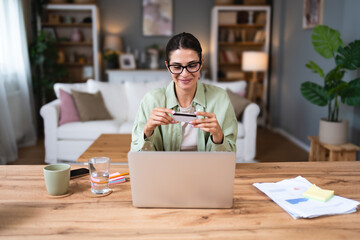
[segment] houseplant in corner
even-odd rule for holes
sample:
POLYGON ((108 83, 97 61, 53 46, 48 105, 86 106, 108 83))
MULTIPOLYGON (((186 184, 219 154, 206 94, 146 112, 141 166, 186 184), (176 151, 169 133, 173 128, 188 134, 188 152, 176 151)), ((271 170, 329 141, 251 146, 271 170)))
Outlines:
POLYGON ((345 47, 339 32, 324 25, 320 25, 315 27, 312 34, 312 42, 315 51, 325 58, 334 60, 334 68, 330 70, 327 74, 313 61, 309 61, 305 66, 323 78, 323 85, 308 81, 301 84, 301 93, 307 100, 316 105, 328 107, 328 115, 326 119, 320 119, 319 136, 320 142, 330 144, 342 144, 347 142, 347 121, 339 119, 339 108, 341 103, 351 106, 360 106, 360 78, 356 78, 347 82, 343 80, 344 74, 348 71, 356 70, 360 68, 360 40, 356 40, 351 42, 345 47))

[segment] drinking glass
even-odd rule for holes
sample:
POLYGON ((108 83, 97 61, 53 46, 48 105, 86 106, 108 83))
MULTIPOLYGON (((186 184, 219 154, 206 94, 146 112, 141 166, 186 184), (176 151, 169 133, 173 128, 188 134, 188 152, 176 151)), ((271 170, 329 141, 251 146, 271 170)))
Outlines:
POLYGON ((109 178, 110 162, 110 158, 106 157, 95 157, 88 160, 90 175, 91 191, 96 194, 104 194, 108 192, 109 192, 109 178))

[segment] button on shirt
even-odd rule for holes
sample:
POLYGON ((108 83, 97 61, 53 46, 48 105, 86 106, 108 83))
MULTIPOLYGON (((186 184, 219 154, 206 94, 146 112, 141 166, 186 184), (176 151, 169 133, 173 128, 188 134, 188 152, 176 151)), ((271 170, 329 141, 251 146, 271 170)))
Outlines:
MULTIPOLYGON (((175 85, 172 81, 166 88, 161 88, 150 91, 145 95, 140 104, 133 128, 132 135, 131 151, 180 151, 183 137, 183 132, 181 123, 164 125, 157 126, 151 136, 146 139, 144 135, 144 128, 149 116, 155 107, 159 107, 171 109, 178 113, 181 110, 175 94, 175 85)), ((212 85, 203 84, 198 80, 195 96, 193 100, 192 105, 197 112, 204 112, 215 113, 218 122, 224 134, 223 142, 219 144, 213 142, 210 133, 197 128, 197 151, 236 151, 236 145, 237 129, 238 125, 236 117, 228 96, 225 90, 212 85)), ((203 118, 201 115, 197 118, 203 118)))

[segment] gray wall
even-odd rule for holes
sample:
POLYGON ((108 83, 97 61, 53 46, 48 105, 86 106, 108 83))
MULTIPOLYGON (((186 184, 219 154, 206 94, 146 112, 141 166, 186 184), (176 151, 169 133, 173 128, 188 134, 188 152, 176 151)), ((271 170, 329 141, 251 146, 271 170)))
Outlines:
MULTIPOLYGON (((300 86, 302 82, 310 80, 322 84, 322 79, 306 68, 305 65, 308 60, 313 60, 323 68, 326 73, 334 66, 332 61, 324 59, 313 50, 311 39, 312 29, 302 29, 302 14, 303 0, 292 1, 280 0, 274 0, 273 18, 272 55, 272 72, 270 86, 270 113, 274 125, 299 140, 303 143, 309 145, 307 136, 314 135, 318 135, 319 119, 327 116, 327 108, 313 105, 303 98, 300 92, 300 86)), ((355 39, 360 39, 360 18, 358 11, 360 8, 360 1, 354 0, 346 0, 342 1, 334 0, 324 0, 324 9, 323 24, 340 31, 343 41, 346 44, 355 39)), ((341 105, 340 110, 340 117, 349 120, 350 130, 350 136, 349 140, 355 144, 360 145, 360 107, 350 107, 341 105)), ((354 72, 345 76, 345 81, 360 76, 359 72, 354 72)))
MULTIPOLYGON (((169 37, 144 37, 142 34, 142 0, 96 0, 100 11, 101 41, 106 33, 118 34, 122 35, 124 51, 128 45, 132 50, 137 49, 142 52, 146 47, 155 43, 165 48, 169 37)), ((176 34, 184 31, 192 33, 198 38, 202 45, 204 53, 205 63, 208 67, 210 64, 209 52, 210 46, 211 10, 214 4, 214 0, 173 0, 173 33, 176 34)))
MULTIPOLYGON (((302 142, 308 145, 307 135, 318 135, 318 123, 320 118, 327 116, 327 109, 312 105, 303 98, 300 92, 300 83, 309 80, 315 80, 320 84, 322 80, 305 67, 305 63, 309 60, 315 61, 327 71, 332 68, 332 60, 326 60, 314 52, 311 42, 312 29, 302 29, 302 14, 303 0, 274 0, 273 5, 272 66, 270 80, 270 112, 273 125, 283 130, 302 142)), ((155 43, 165 47, 169 37, 143 37, 142 32, 142 0, 96 0, 100 10, 101 32, 102 36, 107 33, 117 33, 121 35, 125 46, 142 51, 148 46, 155 43)), ((174 34, 185 31, 194 33, 200 40, 204 49, 207 66, 209 66, 211 8, 214 4, 214 0, 173 0, 174 16, 174 34)), ((347 43, 356 38, 360 40, 360 28, 356 26, 360 24, 360 15, 358 11, 360 7, 360 1, 356 0, 324 0, 324 15, 323 19, 325 24, 340 31, 344 42, 347 43)), ((360 107, 354 107, 341 106, 340 113, 342 117, 350 121, 350 140, 360 146, 360 107)), ((358 72, 345 76, 349 79, 359 76, 358 72)))

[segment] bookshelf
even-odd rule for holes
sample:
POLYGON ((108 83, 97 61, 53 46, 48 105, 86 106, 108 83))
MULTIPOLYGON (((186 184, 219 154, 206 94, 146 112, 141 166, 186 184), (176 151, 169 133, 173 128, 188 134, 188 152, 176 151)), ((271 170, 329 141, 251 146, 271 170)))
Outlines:
POLYGON ((101 55, 99 49, 99 32, 100 28, 99 19, 99 10, 95 4, 70 4, 45 4, 43 18, 38 17, 37 26, 38 30, 44 30, 53 34, 56 41, 56 46, 58 50, 63 56, 63 61, 58 63, 65 66, 70 76, 70 82, 84 82, 91 78, 100 81, 100 77, 101 55), (75 41, 72 37, 74 31, 78 31, 80 35, 80 40, 75 41))
MULTIPOLYGON (((240 80, 246 80, 249 87, 252 76, 252 72, 244 72, 242 69, 242 53, 246 51, 259 51, 266 52, 269 56, 270 32, 270 19, 271 11, 270 6, 255 6, 235 5, 233 6, 216 6, 212 8, 211 33, 211 73, 213 81, 218 82, 224 82, 240 80)), ((254 99, 266 113, 268 81, 268 76, 267 72, 262 72, 257 75, 258 80, 254 99)), ((261 120, 263 124, 267 121, 265 114, 261 114, 261 120)))
MULTIPOLYGON (((243 51, 252 51, 250 50, 269 52, 270 20, 270 6, 237 6, 215 6, 212 11, 211 45, 211 63, 212 79, 215 81, 249 80, 251 77, 251 73, 243 72, 241 69, 241 59, 243 51)), ((265 72, 263 81, 264 85, 267 84, 266 74, 265 72)))

